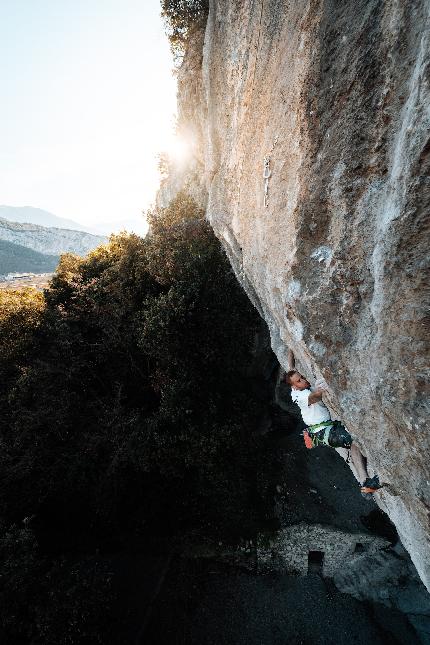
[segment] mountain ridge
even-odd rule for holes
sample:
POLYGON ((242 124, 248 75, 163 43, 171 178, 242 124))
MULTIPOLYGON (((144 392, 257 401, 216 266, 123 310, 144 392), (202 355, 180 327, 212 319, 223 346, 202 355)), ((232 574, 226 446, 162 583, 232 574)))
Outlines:
POLYGON ((67 218, 63 218, 43 209, 30 206, 18 206, 0 205, 0 217, 12 222, 36 224, 41 226, 59 228, 70 230, 76 230, 98 235, 102 233, 94 228, 89 227, 67 218))
POLYGON ((99 235, 95 235, 82 231, 52 227, 46 227, 36 224, 28 223, 12 222, 6 219, 0 217, 0 239, 23 246, 46 255, 59 255, 66 252, 71 252, 81 256, 85 255, 94 248, 107 241, 107 237, 99 235))

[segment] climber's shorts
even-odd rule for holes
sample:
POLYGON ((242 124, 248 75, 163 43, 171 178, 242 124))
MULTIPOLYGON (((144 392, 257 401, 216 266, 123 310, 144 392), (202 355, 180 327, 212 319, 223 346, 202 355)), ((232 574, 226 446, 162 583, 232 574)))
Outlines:
POLYGON ((328 445, 335 448, 343 448, 350 449, 352 442, 352 437, 341 423, 335 421, 334 424, 330 430, 328 438, 328 445))
POLYGON ((307 443, 307 447, 315 447, 320 445, 324 445, 336 448, 342 448, 351 449, 352 437, 339 421, 333 421, 333 425, 322 429, 315 432, 309 431, 307 433, 309 437, 309 446, 307 443))

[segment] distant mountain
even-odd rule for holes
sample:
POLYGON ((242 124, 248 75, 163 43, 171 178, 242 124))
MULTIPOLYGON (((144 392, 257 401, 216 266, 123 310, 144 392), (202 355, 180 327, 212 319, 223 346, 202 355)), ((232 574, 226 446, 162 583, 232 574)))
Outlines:
POLYGON ((37 273, 49 273, 55 271, 59 260, 58 256, 43 254, 32 250, 26 247, 3 240, 0 240, 0 277, 10 273, 24 273, 28 272, 37 273))
POLYGON ((4 205, 0 205, 0 217, 13 222, 28 223, 35 224, 47 227, 53 227, 66 229, 83 231, 94 234, 99 234, 104 231, 89 228, 72 220, 59 217, 47 211, 41 209, 28 206, 20 207, 15 207, 4 205))
POLYGON ((117 233, 124 230, 135 233, 142 236, 146 235, 148 227, 144 215, 121 220, 98 222, 96 227, 87 227, 79 223, 72 220, 59 217, 45 210, 28 206, 20 207, 15 207, 4 205, 0 205, 0 217, 8 220, 12 222, 36 224, 42 226, 82 231, 96 235, 104 235, 108 236, 113 233, 117 233))
POLYGON ((6 219, 0 218, 0 239, 29 248, 40 253, 51 255, 58 255, 65 252, 71 252, 82 256, 87 254, 91 250, 107 241, 106 237, 93 235, 82 231, 70 230, 59 228, 45 227, 34 224, 12 222, 6 219))

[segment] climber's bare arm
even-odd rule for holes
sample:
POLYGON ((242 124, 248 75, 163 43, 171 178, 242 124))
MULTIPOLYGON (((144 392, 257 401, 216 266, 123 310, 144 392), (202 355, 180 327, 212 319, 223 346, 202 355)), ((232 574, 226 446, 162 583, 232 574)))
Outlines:
POLYGON ((308 401, 308 405, 311 405, 321 400, 323 394, 323 390, 319 389, 317 389, 309 395, 308 401))
POLYGON ((295 367, 295 359, 293 351, 290 349, 289 348, 288 355, 288 359, 287 357, 288 363, 288 371, 290 371, 294 369, 295 367))

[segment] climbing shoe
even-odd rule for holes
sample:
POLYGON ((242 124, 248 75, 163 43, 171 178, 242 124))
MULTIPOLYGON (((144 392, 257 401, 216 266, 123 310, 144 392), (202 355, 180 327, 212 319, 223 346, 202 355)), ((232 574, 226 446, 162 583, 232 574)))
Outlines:
POLYGON ((369 498, 368 496, 370 495, 370 497, 381 487, 378 476, 375 476, 371 478, 366 478, 361 487, 361 492, 364 497, 369 498))

